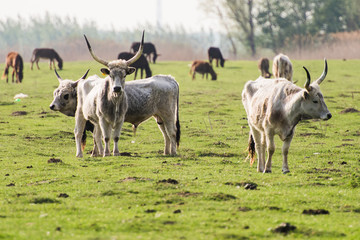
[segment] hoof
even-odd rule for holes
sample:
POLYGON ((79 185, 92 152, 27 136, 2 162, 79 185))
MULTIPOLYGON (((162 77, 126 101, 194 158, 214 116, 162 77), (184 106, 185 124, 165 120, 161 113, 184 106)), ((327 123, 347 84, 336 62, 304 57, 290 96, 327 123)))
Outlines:
POLYGON ((270 170, 264 170, 263 174, 264 173, 272 173, 272 171, 270 170))
POLYGON ((120 153, 118 151, 117 153, 113 153, 113 156, 120 156, 120 153))
POLYGON ((283 170, 283 172, 282 170, 283 174, 286 174, 291 172, 288 170, 283 170))

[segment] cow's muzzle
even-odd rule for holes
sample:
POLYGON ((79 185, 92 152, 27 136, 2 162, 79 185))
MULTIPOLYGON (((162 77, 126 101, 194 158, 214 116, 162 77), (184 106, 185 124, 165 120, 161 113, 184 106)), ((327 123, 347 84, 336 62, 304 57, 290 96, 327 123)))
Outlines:
POLYGON ((117 86, 113 88, 113 91, 116 93, 120 93, 122 90, 123 89, 119 86, 117 86))

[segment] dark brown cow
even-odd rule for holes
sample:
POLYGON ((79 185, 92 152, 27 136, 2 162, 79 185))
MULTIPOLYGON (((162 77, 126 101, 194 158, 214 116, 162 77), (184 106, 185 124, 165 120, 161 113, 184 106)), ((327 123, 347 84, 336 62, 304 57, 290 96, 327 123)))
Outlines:
POLYGON ((31 61, 31 71, 33 68, 33 63, 36 62, 37 68, 40 69, 38 63, 40 59, 41 58, 50 60, 50 69, 52 69, 52 66, 51 66, 53 63, 54 69, 56 69, 54 60, 57 60, 59 69, 62 70, 63 65, 63 61, 60 57, 58 53, 53 49, 47 48, 37 48, 33 50, 33 52, 32 57, 30 61, 31 61))
POLYGON ((261 58, 258 63, 258 67, 261 73, 261 76, 265 78, 269 78, 273 75, 269 72, 269 59, 267 58, 261 58))
MULTIPOLYGON (((161 55, 159 54, 157 54, 156 49, 154 44, 150 42, 145 42, 144 44, 144 48, 143 53, 145 57, 148 57, 148 61, 151 62, 151 53, 153 56, 153 63, 155 64, 157 57, 161 55)), ((138 51, 140 44, 140 42, 133 42, 130 49, 133 53, 136 53, 138 51)))
POLYGON ((197 60, 196 60, 192 62, 192 63, 189 74, 192 75, 192 80, 196 79, 195 78, 195 74, 196 72, 203 75, 202 76, 204 79, 204 74, 206 74, 206 79, 208 79, 208 73, 211 74, 212 78, 212 80, 217 80, 217 75, 214 71, 210 63, 205 61, 197 60))
MULTIPOLYGON (((136 78, 138 69, 142 70, 141 71, 141 80, 143 77, 143 70, 145 70, 146 76, 146 78, 148 78, 152 76, 152 73, 150 69, 149 64, 144 55, 141 55, 139 59, 135 62, 130 65, 132 67, 136 68, 134 76, 134 81, 136 78)), ((122 59, 127 60, 131 59, 135 54, 128 52, 122 52, 118 54, 118 59, 122 59)))
POLYGON ((8 84, 8 79, 9 67, 11 67, 13 68, 12 77, 12 81, 14 84, 14 75, 16 75, 16 83, 21 83, 23 78, 23 60, 21 56, 16 52, 11 52, 9 53, 8 54, 5 63, 5 68, 4 73, 2 77, 4 79, 6 76, 6 81, 8 84))
POLYGON ((210 64, 212 64, 212 60, 215 59, 216 59, 216 67, 218 67, 218 62, 220 59, 220 63, 221 67, 224 67, 225 60, 222 55, 220 49, 216 47, 210 47, 208 50, 208 56, 210 64))

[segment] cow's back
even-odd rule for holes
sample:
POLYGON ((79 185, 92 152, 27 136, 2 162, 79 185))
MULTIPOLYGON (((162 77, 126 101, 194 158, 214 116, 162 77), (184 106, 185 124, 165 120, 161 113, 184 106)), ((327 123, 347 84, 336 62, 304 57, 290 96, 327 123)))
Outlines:
POLYGON ((171 76, 161 75, 157 75, 152 77, 144 79, 134 81, 130 81, 126 82, 125 87, 125 91, 127 95, 128 101, 128 110, 124 120, 134 124, 145 120, 152 116, 157 112, 165 108, 168 108, 169 103, 174 101, 176 103, 179 92, 179 88, 178 84, 175 79, 171 76))

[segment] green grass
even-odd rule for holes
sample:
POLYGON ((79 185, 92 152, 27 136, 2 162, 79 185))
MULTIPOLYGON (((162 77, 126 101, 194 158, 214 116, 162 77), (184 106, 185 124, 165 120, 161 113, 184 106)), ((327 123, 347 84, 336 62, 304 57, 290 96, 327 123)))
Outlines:
MULTIPOLYGON (((277 137, 272 174, 256 173, 256 167, 245 161, 248 133, 247 119, 241 101, 241 92, 246 81, 258 77, 257 63, 253 61, 228 61, 225 68, 216 68, 218 81, 202 79, 198 74, 194 82, 188 74, 188 62, 162 62, 150 65, 154 74, 172 74, 180 84, 180 117, 182 134, 179 155, 175 157, 162 156, 163 138, 154 120, 150 120, 139 126, 136 137, 132 136, 131 125, 125 122, 119 146, 121 152, 128 152, 132 156, 93 158, 87 153, 83 159, 76 158, 73 131, 75 120, 60 113, 51 111, 48 107, 52 100, 52 93, 58 84, 54 72, 48 69, 48 63, 40 63, 41 70, 30 70, 29 62, 25 64, 24 80, 23 84, 6 84, 4 79, 0 84, 0 239, 266 239, 360 239, 360 147, 360 122, 359 113, 340 113, 343 109, 352 108, 360 110, 359 60, 344 61, 329 60, 329 73, 321 88, 333 117, 330 121, 302 121, 297 127, 289 155, 290 174, 281 174, 281 142, 277 137), (290 222, 296 229, 287 235, 271 232, 282 222, 290 222), (303 209, 324 209, 329 211, 329 215, 303 215, 303 209), (13 96, 20 92, 28 94, 27 98, 15 103, 13 96), (244 183, 254 183, 258 185, 256 190, 245 190, 244 183), (13 116, 16 111, 26 111, 27 115, 13 116), (48 162, 51 158, 60 159, 59 163, 48 162)), ((65 62, 63 71, 59 71, 62 78, 76 79, 80 77, 91 67, 90 75, 99 73, 100 65, 93 61, 85 62, 65 62)), ((324 61, 293 61, 295 82, 301 87, 305 81, 304 65, 308 68, 314 80, 321 75, 324 61)), ((92 149, 92 139, 89 135, 86 153, 92 149)), ((1 72, 5 64, 0 64, 1 72)))

